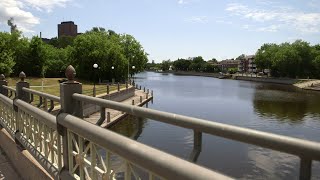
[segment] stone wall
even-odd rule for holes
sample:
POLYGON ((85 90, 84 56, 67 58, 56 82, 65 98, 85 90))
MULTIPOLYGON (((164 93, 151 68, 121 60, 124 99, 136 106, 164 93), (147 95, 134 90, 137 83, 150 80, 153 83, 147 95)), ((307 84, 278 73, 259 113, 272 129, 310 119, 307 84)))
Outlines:
POLYGON ((298 81, 297 79, 289 79, 273 78, 256 77, 239 76, 235 76, 234 79, 239 80, 251 81, 260 82, 272 83, 283 84, 292 85, 298 81))

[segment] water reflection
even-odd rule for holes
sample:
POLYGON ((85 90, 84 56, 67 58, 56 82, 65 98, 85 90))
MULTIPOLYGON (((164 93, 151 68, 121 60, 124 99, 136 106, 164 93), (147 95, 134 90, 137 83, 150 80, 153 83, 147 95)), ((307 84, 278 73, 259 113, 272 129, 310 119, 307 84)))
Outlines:
POLYGON ((281 121, 288 121, 292 123, 300 123, 305 117, 308 113, 320 113, 319 109, 320 103, 319 95, 314 93, 310 93, 300 90, 299 90, 292 86, 281 85, 269 84, 261 84, 255 87, 253 102, 255 114, 256 113, 263 118, 274 119, 281 121), (317 109, 314 112, 313 109, 317 109))
POLYGON ((148 121, 144 118, 139 118, 129 115, 123 120, 116 124, 118 125, 114 126, 113 126, 109 129, 123 135, 132 139, 137 140, 140 136, 144 127, 147 122, 148 121))
MULTIPOLYGON (((156 73, 142 73, 137 75, 136 83, 154 90, 154 104, 149 104, 149 108, 205 119, 212 121, 243 127, 320 142, 319 132, 320 128, 320 93, 299 90, 291 86, 258 83, 245 81, 225 80, 203 77, 164 75, 156 73)), ((134 117, 129 120, 125 120, 115 126, 113 130, 148 145, 187 160, 193 159, 198 164, 236 178, 249 179, 296 179, 299 172, 297 157, 286 154, 233 141, 209 135, 203 134, 201 151, 195 151, 193 143, 194 135, 192 130, 181 128, 156 121, 143 119, 140 127, 134 117)), ((315 162, 313 166, 313 178, 319 179, 320 173, 320 163, 315 162)))

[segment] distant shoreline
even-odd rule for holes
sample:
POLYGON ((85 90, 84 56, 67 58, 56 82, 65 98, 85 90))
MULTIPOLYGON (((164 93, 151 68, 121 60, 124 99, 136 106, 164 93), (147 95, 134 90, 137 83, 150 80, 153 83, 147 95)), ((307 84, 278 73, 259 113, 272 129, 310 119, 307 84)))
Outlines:
MULTIPOLYGON (((243 76, 234 74, 232 79, 237 80, 252 81, 256 82, 271 83, 288 85, 292 85, 299 88, 306 90, 320 91, 320 89, 312 88, 310 88, 311 84, 320 84, 320 80, 315 80, 317 79, 311 80, 303 79, 280 78, 265 77, 243 76)), ((176 75, 196 76, 211 77, 217 78, 221 77, 221 74, 217 73, 210 73, 196 72, 176 71, 165 71, 156 73, 170 73, 176 75)), ((152 71, 155 72, 157 71, 152 71)))

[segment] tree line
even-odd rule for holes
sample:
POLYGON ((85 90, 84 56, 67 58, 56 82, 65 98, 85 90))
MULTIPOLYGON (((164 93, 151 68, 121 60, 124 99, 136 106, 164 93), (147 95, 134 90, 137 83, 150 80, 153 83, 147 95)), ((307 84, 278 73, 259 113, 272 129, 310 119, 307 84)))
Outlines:
MULTIPOLYGON (((258 72, 270 72, 273 77, 303 78, 320 78, 320 44, 312 45, 310 43, 300 40, 298 40, 292 43, 270 44, 263 44, 256 52, 254 61, 257 66, 258 72)), ((206 61, 200 56, 186 59, 178 59, 174 61, 169 60, 165 60, 158 64, 152 63, 154 64, 148 63, 147 66, 147 70, 159 70, 166 71, 170 70, 181 71, 214 72, 220 72, 221 70, 217 65, 218 61, 214 58, 212 60, 206 61)), ((239 70, 236 68, 229 68, 228 71, 230 73, 234 73, 239 70)), ((242 54, 234 59, 238 60, 242 60, 246 57, 242 54)))
POLYGON ((277 77, 284 77, 297 78, 295 77, 304 78, 320 78, 320 46, 319 44, 312 46, 307 42, 300 40, 298 40, 292 43, 270 44, 265 44, 260 47, 256 53, 255 62, 258 68, 262 70, 269 69, 272 76, 277 77))
POLYGON ((205 72, 209 72, 213 73, 220 72, 220 68, 216 65, 217 61, 214 57, 212 60, 206 61, 204 60, 202 56, 198 56, 196 57, 191 57, 187 59, 179 58, 175 61, 167 60, 162 61, 162 63, 158 64, 153 63, 155 64, 148 63, 147 68, 149 70, 159 70, 166 71, 170 70, 179 71, 186 71, 205 72))
POLYGON ((8 76, 12 75, 16 76, 23 70, 28 76, 35 77, 64 77, 64 71, 69 64, 73 65, 77 72, 77 77, 82 79, 91 80, 98 77, 105 80, 110 80, 114 78, 118 80, 124 80, 128 75, 128 66, 130 75, 144 70, 147 62, 148 62, 147 55, 140 43, 132 36, 127 34, 118 34, 114 31, 96 27, 91 30, 75 37, 71 37, 65 36, 51 39, 48 43, 44 43, 41 38, 34 36, 30 39, 23 36, 21 32, 15 30, 10 33, 6 32, 0 32, 0 72, 8 76), (94 73, 93 64, 98 64, 99 68, 94 73), (133 70, 132 66, 136 67, 133 70))

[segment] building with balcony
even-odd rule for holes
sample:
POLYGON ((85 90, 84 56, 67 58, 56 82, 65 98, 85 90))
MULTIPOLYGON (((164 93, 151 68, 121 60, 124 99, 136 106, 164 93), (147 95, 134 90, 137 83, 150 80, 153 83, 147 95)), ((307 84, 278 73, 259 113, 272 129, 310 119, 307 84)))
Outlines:
POLYGON ((245 56, 243 59, 239 60, 240 62, 238 66, 238 71, 242 73, 253 73, 257 72, 257 70, 255 62, 255 55, 247 55, 249 56, 245 56))

